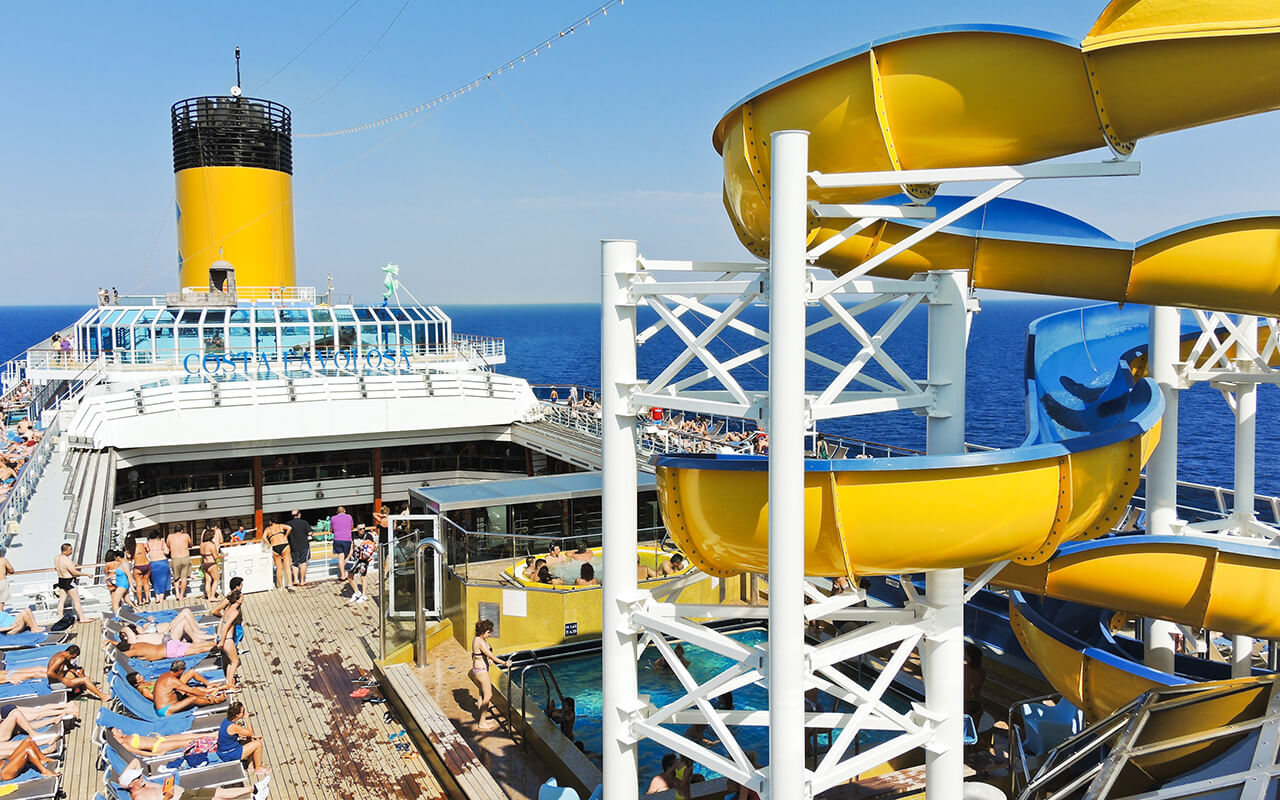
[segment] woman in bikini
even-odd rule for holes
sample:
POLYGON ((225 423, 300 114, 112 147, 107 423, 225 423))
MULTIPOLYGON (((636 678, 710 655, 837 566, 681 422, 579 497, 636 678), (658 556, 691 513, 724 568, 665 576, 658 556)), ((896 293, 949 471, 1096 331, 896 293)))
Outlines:
POLYGON ((485 721, 484 716, 491 704, 492 690, 489 668, 491 663, 498 663, 510 668, 512 661, 499 659, 486 641, 492 634, 494 627, 492 621, 481 619, 475 625, 475 636, 473 640, 471 654, 474 663, 468 674, 469 679, 477 686, 480 696, 475 716, 476 727, 481 730, 491 730, 497 727, 496 721, 485 721))
POLYGON ((205 598, 212 599, 217 596, 217 589, 219 582, 218 547, 214 531, 205 528, 200 546, 201 569, 203 576, 205 598))
POLYGON ((289 526, 278 522, 267 527, 265 533, 268 543, 272 549, 277 576, 277 588, 287 588, 290 584, 290 553, 288 541, 289 526))
POLYGON ((146 553, 150 566, 149 575, 151 585, 158 599, 162 601, 172 588, 172 578, 169 561, 169 548, 163 536, 157 531, 153 531, 148 537, 146 544, 146 553))
POLYGON ((151 601, 150 571, 151 567, 146 550, 146 540, 140 537, 135 537, 131 547, 127 547, 133 561, 133 573, 135 592, 135 599, 139 605, 145 605, 151 601))

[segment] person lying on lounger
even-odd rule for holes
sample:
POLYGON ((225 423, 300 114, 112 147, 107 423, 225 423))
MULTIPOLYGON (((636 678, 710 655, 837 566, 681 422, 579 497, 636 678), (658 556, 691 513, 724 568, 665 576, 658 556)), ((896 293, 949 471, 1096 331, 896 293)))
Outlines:
POLYGON ((45 675, 51 686, 59 683, 76 692, 89 692, 105 703, 108 699, 107 695, 91 681, 86 677, 83 670, 75 664, 75 660, 80 654, 80 648, 76 645, 72 645, 57 653, 48 662, 45 675))
POLYGON ((177 785, 166 791, 163 783, 147 781, 144 777, 144 771, 140 761, 134 758, 118 777, 118 781, 132 800, 236 800, 243 798, 252 798, 256 800, 267 797, 267 793, 270 775, 261 780, 251 788, 230 787, 187 789, 177 785))
POLYGON ((46 758, 37 744, 30 739, 24 739, 16 745, 12 752, 0 767, 0 780, 10 781, 16 778, 29 767, 34 767, 42 776, 51 777, 58 774, 45 766, 46 763, 58 763, 54 759, 46 758))
POLYGON ((193 643, 213 641, 215 637, 202 631, 189 609, 184 609, 172 622, 142 627, 132 624, 124 626, 120 632, 120 640, 132 643, 141 643, 163 645, 172 640, 185 640, 193 643))
POLYGON ((81 718, 80 711, 73 702, 57 702, 34 706, 20 706, 10 703, 0 704, 0 720, 6 719, 13 710, 20 710, 25 719, 35 728, 41 728, 53 722, 63 719, 71 719, 78 722, 81 718))
POLYGON ((56 742, 62 735, 61 731, 44 733, 38 733, 38 729, 52 721, 47 717, 40 718, 44 721, 38 724, 26 715, 23 710, 12 704, 6 704, 0 707, 0 741, 11 741, 17 734, 21 733, 26 737, 35 739, 37 743, 42 746, 56 742))
MULTIPOLYGON (((225 688, 191 686, 181 680, 182 676, 171 669, 153 681, 146 681, 140 674, 133 672, 126 674, 126 682, 133 687, 144 697, 152 702, 158 716, 166 716, 184 711, 194 707, 213 705, 225 699, 225 688)), ((175 665, 183 663, 179 661, 175 665)), ((184 673, 190 675, 195 673, 184 673)))
POLYGON ((204 732, 190 732, 171 735, 149 735, 127 734, 119 728, 110 728, 107 735, 113 739, 124 749, 136 755, 147 756, 181 751, 185 753, 190 748, 207 748, 202 752, 213 752, 216 748, 216 734, 204 732))
POLYGON ((46 668, 38 667, 25 668, 8 670, 0 670, 0 683, 16 684, 31 680, 37 680, 46 677, 46 668))
POLYGON ((119 642, 116 646, 117 651, 132 658, 150 661, 181 658, 191 655, 203 654, 212 651, 217 644, 213 639, 197 642, 189 642, 172 638, 162 644, 141 641, 133 642, 126 640, 119 642))
POLYGON ((0 634, 17 634, 25 631, 35 633, 45 632, 45 628, 37 623, 30 609, 23 608, 14 613, 4 610, 0 610, 0 634))

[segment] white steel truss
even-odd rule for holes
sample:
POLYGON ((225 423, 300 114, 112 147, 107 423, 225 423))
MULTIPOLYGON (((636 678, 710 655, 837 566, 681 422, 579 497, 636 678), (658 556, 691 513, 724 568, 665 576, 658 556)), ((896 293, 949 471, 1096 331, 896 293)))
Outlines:
POLYGON ((768 607, 679 603, 682 581, 657 597, 637 589, 633 560, 625 555, 635 548, 635 438, 638 416, 651 407, 758 419, 769 434, 769 529, 803 527, 803 438, 817 420, 909 408, 926 416, 929 453, 964 452, 964 363, 970 317, 977 308, 963 271, 929 273, 902 280, 869 275, 875 268, 1028 179, 1137 175, 1137 161, 830 175, 808 171, 806 132, 775 132, 772 151, 771 256, 768 264, 643 259, 632 240, 602 242, 602 378, 604 490, 604 800, 635 800, 638 740, 649 738, 758 792, 767 800, 805 800, 908 751, 924 748, 930 800, 960 800, 963 762, 963 603, 998 570, 994 566, 966 589, 960 569, 930 573, 923 596, 905 579, 902 607, 870 608, 860 590, 828 596, 804 576, 803 551, 782 537, 769 537, 768 607), (925 205, 810 203, 808 189, 953 182, 996 183, 942 217, 925 205), (886 218, 929 220, 920 230, 838 278, 812 267, 813 262, 849 237, 886 218), (923 305, 929 309, 928 375, 912 377, 884 348, 910 312, 923 305), (684 689, 681 697, 658 708, 638 693, 639 653, 651 645, 684 689), (664 330, 680 339, 682 350, 650 380, 637 380, 635 349, 664 330), (924 676, 926 699, 905 711, 885 701, 887 690, 917 651, 924 676), (675 641, 693 644, 727 657, 732 665, 699 683, 673 651, 675 641), (711 624, 724 619, 768 620, 768 642, 752 647, 727 636, 711 624), (768 688, 768 711, 721 709, 717 699, 750 683, 768 688), (734 733, 742 725, 769 726, 769 763, 754 762, 734 733), (850 220, 844 230, 809 250, 805 242, 806 216, 850 220), (878 676, 867 686, 852 677, 847 664, 884 648, 891 653, 878 676), (842 330, 854 346, 837 353, 821 352, 813 338, 830 329, 842 330), (761 391, 738 376, 767 359, 769 387, 761 391), (806 388, 804 366, 817 364, 831 374, 820 387, 806 388), (805 740, 815 731, 827 732, 829 749, 806 757, 805 740), (742 318, 758 302, 769 306, 768 330, 742 318), (808 625, 828 626, 837 632, 816 645, 803 638, 808 625), (658 319, 643 331, 636 328, 636 307, 651 307, 658 319), (868 324, 869 312, 895 304, 881 323, 868 324), (714 751, 700 733, 709 728, 725 752, 714 751), (735 350, 722 340, 729 334, 752 344, 735 350), (816 690, 821 708, 806 707, 806 692, 816 690))

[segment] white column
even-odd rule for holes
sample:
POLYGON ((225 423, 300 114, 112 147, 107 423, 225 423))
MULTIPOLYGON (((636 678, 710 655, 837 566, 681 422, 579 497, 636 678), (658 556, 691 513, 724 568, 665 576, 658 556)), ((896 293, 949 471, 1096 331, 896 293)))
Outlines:
MULTIPOLYGON (((1237 383, 1234 393, 1236 400, 1234 436, 1234 491, 1233 520, 1235 526, 1241 534, 1247 535, 1255 517, 1255 462, 1256 440, 1257 384, 1250 382, 1237 383)), ((1232 677, 1244 677, 1250 675, 1253 639, 1242 636, 1232 636, 1232 677)), ((1252 348, 1257 341, 1258 319, 1252 316, 1241 316, 1238 323, 1241 337, 1252 348)), ((1249 370, 1246 359, 1238 358, 1237 365, 1249 370)))
MULTIPOLYGON (((1159 384, 1165 403, 1160 441, 1147 464, 1146 489, 1147 533, 1158 535, 1172 534, 1177 524, 1178 399, 1176 364, 1180 359, 1180 339, 1181 323, 1179 309, 1167 307, 1151 307, 1149 329, 1150 343, 1148 364, 1150 376, 1159 384)), ((1173 635, 1178 628, 1171 622, 1149 619, 1145 621, 1144 648, 1146 666, 1172 673, 1174 666, 1173 635)))
POLYGON ((637 265, 637 243, 627 240, 602 241, 602 299, 601 356, 603 553, 602 582, 602 684, 603 694, 602 749, 605 800, 634 800, 639 796, 638 751, 626 714, 638 700, 638 639, 619 602, 634 596, 637 586, 634 562, 637 545, 637 482, 635 444, 635 417, 627 392, 636 379, 636 308, 628 290, 637 265))
POLYGON ((803 586, 804 580, 804 434, 806 429, 804 367, 805 336, 807 175, 808 133, 803 131, 781 131, 772 133, 772 183, 769 284, 769 321, 770 335, 768 417, 769 613, 768 682, 770 762, 763 800, 807 800, 811 794, 805 768, 803 700, 805 673, 803 586))
MULTIPOLYGON (((941 720, 933 743, 926 749, 926 793, 930 800, 961 800, 963 788, 963 661, 963 569, 930 572, 926 576, 926 602, 934 609, 935 625, 920 647, 925 690, 925 704, 931 715, 941 720)), ((966 304, 966 271, 934 272, 940 284, 928 307, 928 380, 936 396, 927 418, 926 444, 928 454, 963 453, 965 448, 965 389, 968 322, 966 304)))

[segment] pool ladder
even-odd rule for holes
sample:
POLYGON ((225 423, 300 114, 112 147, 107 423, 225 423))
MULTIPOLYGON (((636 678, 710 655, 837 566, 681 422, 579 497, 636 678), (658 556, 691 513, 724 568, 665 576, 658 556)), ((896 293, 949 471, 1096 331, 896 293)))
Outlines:
MULTIPOLYGON (((520 741, 523 749, 528 750, 528 734, 529 724, 526 716, 528 699, 526 673, 532 670, 542 678, 547 698, 550 699, 553 689, 560 708, 564 708, 564 697, 551 667, 538 659, 536 653, 530 651, 533 661, 523 666, 519 672, 519 687, 521 691, 521 711, 520 720, 524 727, 520 741)), ((510 721, 513 742, 515 741, 517 727, 512 710, 512 687, 516 680, 512 670, 507 670, 507 716, 510 721)))

